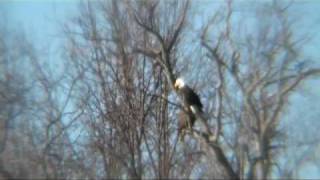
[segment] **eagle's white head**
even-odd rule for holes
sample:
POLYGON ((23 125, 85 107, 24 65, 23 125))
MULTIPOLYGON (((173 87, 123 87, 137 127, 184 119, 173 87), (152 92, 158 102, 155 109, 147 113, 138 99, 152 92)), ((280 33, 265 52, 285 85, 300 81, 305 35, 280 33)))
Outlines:
POLYGON ((182 78, 177 78, 174 85, 174 88, 179 89, 183 88, 185 85, 185 83, 182 78))

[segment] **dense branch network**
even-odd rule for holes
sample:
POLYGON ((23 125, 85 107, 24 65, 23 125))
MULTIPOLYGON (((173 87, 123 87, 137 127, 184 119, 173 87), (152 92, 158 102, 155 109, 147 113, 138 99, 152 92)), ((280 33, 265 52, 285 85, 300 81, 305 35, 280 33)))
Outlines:
MULTIPOLYGON (((181 99, 182 95, 174 88, 174 84, 177 78, 171 65, 170 53, 178 38, 184 26, 186 17, 186 13, 189 5, 188 0, 184 6, 180 13, 180 16, 177 21, 175 28, 169 33, 174 35, 164 37, 160 35, 159 30, 152 26, 152 23, 144 22, 131 7, 130 9, 133 14, 135 21, 139 26, 152 35, 156 37, 161 48, 159 49, 137 48, 136 51, 145 55, 151 58, 155 61, 159 63, 165 71, 166 76, 169 83, 172 89, 181 99), (166 41, 163 40, 166 39, 166 41)), ((218 142, 218 133, 212 133, 208 124, 208 120, 205 114, 200 112, 201 111, 196 111, 195 114, 196 118, 201 121, 205 128, 205 133, 197 130, 190 131, 191 134, 203 144, 208 150, 208 155, 215 155, 218 161, 222 166, 226 172, 228 177, 234 179, 238 179, 238 175, 233 170, 218 142)), ((188 105, 183 101, 181 101, 184 109, 188 109, 188 105)), ((154 21, 151 19, 156 17, 149 17, 148 21, 149 20, 154 21)), ((219 128, 221 126, 219 123, 219 128)))

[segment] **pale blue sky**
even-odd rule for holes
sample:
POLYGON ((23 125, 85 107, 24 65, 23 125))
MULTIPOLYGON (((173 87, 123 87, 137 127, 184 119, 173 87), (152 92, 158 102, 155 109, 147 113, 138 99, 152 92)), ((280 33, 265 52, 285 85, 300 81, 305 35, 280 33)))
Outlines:
MULTIPOLYGON (((61 58, 59 49, 58 48, 63 39, 63 35, 61 33, 61 25, 78 13, 77 7, 79 1, 75 0, 52 0, 48 1, 34 0, 12 0, 0 0, 0 15, 7 18, 1 18, 0 21, 4 19, 6 20, 6 24, 10 27, 18 28, 26 32, 29 40, 33 41, 37 49, 44 49, 48 50, 50 60, 55 60, 61 58)), ((307 32, 311 38, 309 44, 304 47, 306 57, 310 58, 314 60, 315 65, 320 65, 320 56, 319 52, 320 42, 320 15, 320 0, 305 0, 301 1, 297 0, 297 4, 293 6, 290 16, 294 18, 300 18, 300 23, 296 25, 295 29, 301 33, 307 32)), ((303 123, 308 121, 313 122, 318 121, 320 116, 319 101, 320 103, 320 80, 309 80, 302 92, 292 97, 292 106, 289 108, 287 118, 289 121, 298 117, 303 120, 296 123, 303 126, 303 123), (307 115, 303 113, 308 112, 307 115)), ((309 166, 305 166, 306 168, 300 176, 306 178, 319 178, 320 174, 316 170, 309 166)), ((245 4, 250 5, 249 1, 241 0, 245 4)), ((316 129, 320 127, 320 123, 317 123, 316 129)), ((316 130, 314 135, 319 136, 316 130)))

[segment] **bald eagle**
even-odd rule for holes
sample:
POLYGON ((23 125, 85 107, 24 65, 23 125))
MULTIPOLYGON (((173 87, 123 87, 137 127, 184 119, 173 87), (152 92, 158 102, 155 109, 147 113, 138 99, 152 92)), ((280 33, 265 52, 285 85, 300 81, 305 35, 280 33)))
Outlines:
POLYGON ((177 91, 182 97, 183 103, 186 107, 185 111, 180 112, 180 117, 178 125, 178 134, 180 135, 183 130, 187 128, 192 128, 194 123, 196 119, 196 115, 199 113, 202 113, 202 108, 203 106, 198 95, 188 86, 185 83, 181 78, 178 78, 175 82, 174 87, 177 91))
POLYGON ((203 106, 198 95, 188 86, 185 83, 181 78, 178 78, 175 82, 174 86, 176 90, 177 88, 178 93, 182 95, 182 100, 183 98, 184 105, 186 105, 188 109, 189 110, 194 114, 198 113, 195 111, 202 112, 202 108, 203 106))

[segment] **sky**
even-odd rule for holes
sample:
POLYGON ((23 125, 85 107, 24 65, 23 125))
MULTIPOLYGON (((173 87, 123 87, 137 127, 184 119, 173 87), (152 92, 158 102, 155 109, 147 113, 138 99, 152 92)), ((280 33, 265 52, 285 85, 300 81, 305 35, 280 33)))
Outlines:
MULTIPOLYGON (((9 25, 9 27, 21 29, 23 31, 25 31, 28 39, 35 43, 37 49, 45 49, 48 54, 51 61, 54 61, 61 58, 58 48, 60 43, 62 43, 63 37, 61 34, 61 26, 78 13, 78 0, 0 0, 0 15, 6 18, 0 18, 0 21, 5 20, 5 24, 9 25)), ((303 47, 307 58, 310 58, 314 60, 315 65, 320 65, 320 55, 318 51, 320 46, 320 16, 319 10, 320 8, 320 0, 297 0, 291 12, 290 16, 294 18, 302 19, 295 27, 299 32, 308 33, 311 38, 309 44, 303 47)), ((303 122, 318 120, 316 118, 320 117, 320 111, 319 107, 320 97, 320 79, 315 80, 309 80, 302 89, 301 93, 295 94, 291 99, 292 106, 288 109, 286 118, 288 123, 296 117, 300 117, 305 121, 297 122, 304 126, 303 122), (304 114, 305 110, 309 113, 304 114)), ((310 166, 305 166, 300 177, 309 178, 319 178, 320 175, 314 167, 310 166)), ((249 7, 251 1, 241 0, 241 2, 249 7)), ((206 0, 200 0, 197 2, 209 2, 206 0)))

